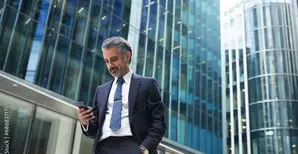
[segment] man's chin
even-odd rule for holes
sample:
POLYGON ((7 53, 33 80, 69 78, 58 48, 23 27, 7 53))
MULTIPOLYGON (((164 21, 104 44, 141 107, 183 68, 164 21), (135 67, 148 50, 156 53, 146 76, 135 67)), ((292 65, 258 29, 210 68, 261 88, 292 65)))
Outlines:
POLYGON ((110 72, 111 75, 115 77, 119 77, 120 76, 119 73, 112 73, 110 72))

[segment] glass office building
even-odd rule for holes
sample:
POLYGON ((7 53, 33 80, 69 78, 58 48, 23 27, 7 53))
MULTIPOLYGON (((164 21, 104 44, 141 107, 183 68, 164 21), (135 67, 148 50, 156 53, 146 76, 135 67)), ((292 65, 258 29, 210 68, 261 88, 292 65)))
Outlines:
POLYGON ((0 0, 0 67, 3 71, 74 101, 83 101, 88 105, 92 105, 92 98, 97 86, 112 79, 106 68, 105 63, 102 57, 101 45, 104 40, 111 36, 121 36, 127 39, 132 45, 133 54, 131 68, 139 75, 155 77, 159 82, 166 111, 167 132, 165 140, 173 141, 178 144, 204 153, 213 154, 222 154, 222 128, 221 95, 220 40, 219 0, 97 0, 0 0))
POLYGON ((225 153, 244 154, 257 154, 261 153, 268 154, 293 154, 298 152, 298 122, 297 118, 298 96, 298 69, 297 22, 297 1, 292 0, 262 1, 254 0, 256 1, 245 1, 226 11, 223 28, 227 30, 223 36, 228 39, 223 40, 222 48, 223 78, 223 108, 224 130, 223 134, 227 146, 224 149, 225 153))

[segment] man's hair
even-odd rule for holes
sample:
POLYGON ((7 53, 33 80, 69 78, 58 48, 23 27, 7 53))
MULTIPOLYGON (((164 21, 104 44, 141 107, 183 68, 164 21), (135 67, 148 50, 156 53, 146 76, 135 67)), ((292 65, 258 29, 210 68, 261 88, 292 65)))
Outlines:
MULTIPOLYGON (((118 36, 115 36, 113 37, 108 38, 103 42, 102 47, 102 51, 103 49, 116 48, 120 48, 122 54, 123 54, 129 51, 130 52, 132 53, 132 51, 131 47, 128 42, 128 41, 123 38, 118 36)), ((130 64, 131 60, 131 58, 129 62, 130 64)))

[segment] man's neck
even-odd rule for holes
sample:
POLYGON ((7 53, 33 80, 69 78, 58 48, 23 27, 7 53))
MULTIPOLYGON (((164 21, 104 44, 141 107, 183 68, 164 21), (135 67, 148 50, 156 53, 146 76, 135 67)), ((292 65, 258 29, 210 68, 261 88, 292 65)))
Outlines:
POLYGON ((130 67, 127 67, 127 69, 125 69, 125 72, 122 77, 129 73, 130 71, 130 67))

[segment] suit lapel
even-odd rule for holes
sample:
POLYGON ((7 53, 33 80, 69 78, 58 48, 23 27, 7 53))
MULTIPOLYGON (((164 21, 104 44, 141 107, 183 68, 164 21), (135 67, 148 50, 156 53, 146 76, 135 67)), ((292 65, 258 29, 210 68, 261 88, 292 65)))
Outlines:
POLYGON ((106 110, 107 108, 107 104, 109 96, 110 91, 112 86, 112 84, 114 80, 113 80, 109 82, 104 86, 106 87, 101 88, 104 90, 101 94, 99 98, 100 99, 102 99, 102 102, 99 100, 101 103, 98 105, 100 105, 99 109, 100 107, 100 111, 99 114, 101 115, 99 115, 101 119, 99 120, 104 120, 101 118, 105 117, 106 110))
POLYGON ((138 75, 134 74, 133 73, 131 80, 131 82, 129 92, 128 100, 129 102, 128 101, 129 107, 128 106, 129 112, 129 120, 131 123, 133 113, 135 106, 136 100, 139 84, 139 79, 140 79, 138 75))

